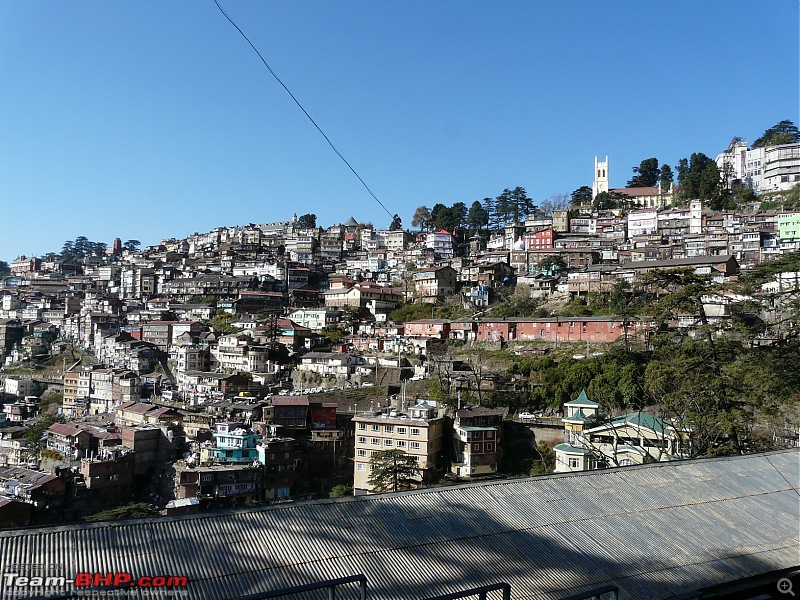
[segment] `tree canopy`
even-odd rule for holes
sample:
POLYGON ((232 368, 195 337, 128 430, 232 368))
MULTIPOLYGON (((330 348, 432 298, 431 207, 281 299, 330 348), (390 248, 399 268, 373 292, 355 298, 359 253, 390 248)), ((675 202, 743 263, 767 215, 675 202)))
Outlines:
POLYGON ((317 218, 316 214, 310 213, 301 215, 298 219, 298 226, 302 228, 314 228, 318 225, 316 225, 317 218))
POLYGON ((506 224, 510 222, 519 222, 535 211, 536 207, 532 199, 527 194, 525 188, 518 186, 513 189, 506 188, 495 200, 495 210, 502 224, 506 224))
POLYGON ((572 206, 584 206, 591 205, 593 192, 591 187, 584 185, 570 193, 572 206))
POLYGON ((676 169, 677 173, 677 181, 681 188, 680 196, 684 201, 697 198, 709 202, 712 209, 719 210, 725 207, 726 196, 721 175, 715 161, 702 153, 693 153, 689 159, 681 159, 676 169))
POLYGON ((754 141, 752 145, 753 148, 773 146, 800 142, 800 132, 793 122, 789 120, 783 120, 775 125, 767 129, 764 134, 754 141))
POLYGON ((408 454, 399 449, 378 451, 370 460, 372 471, 367 481, 374 492, 393 492, 410 489, 419 483, 419 468, 416 457, 408 454))
POLYGON ((480 201, 473 201, 466 218, 466 223, 470 234, 480 233, 488 228, 489 224, 489 214, 480 201))
POLYGON ((657 185, 660 177, 659 162, 657 158, 649 158, 641 161, 639 166, 632 168, 634 175, 627 183, 627 187, 652 187, 657 185))
POLYGON ((94 256, 95 257, 104 257, 108 246, 105 242, 93 242, 84 236, 79 236, 73 241, 65 241, 60 254, 63 261, 68 262, 94 256))
POLYGON ((415 211, 411 223, 412 227, 417 227, 424 231, 429 229, 432 223, 431 212, 428 207, 423 205, 418 207, 415 211))

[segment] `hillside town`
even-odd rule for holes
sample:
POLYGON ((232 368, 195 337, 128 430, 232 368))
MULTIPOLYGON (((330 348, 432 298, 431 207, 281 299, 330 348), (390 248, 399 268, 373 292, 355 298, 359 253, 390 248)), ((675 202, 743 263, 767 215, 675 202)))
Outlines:
MULTIPOLYGON (((678 187, 664 177, 654 185, 610 188, 610 158, 595 158, 592 186, 584 201, 528 211, 490 228, 487 209, 486 226, 439 228, 429 210, 418 228, 404 228, 398 216, 386 230, 344 214, 342 223, 321 228, 313 215, 293 215, 285 221, 224 227, 142 248, 137 240, 99 245, 80 237, 58 254, 16 257, 0 284, 0 355, 3 361, 0 424, 0 527, 75 520, 139 502, 168 515, 225 507, 379 492, 533 473, 531 463, 519 469, 514 457, 526 452, 540 463, 538 473, 583 471, 710 455, 722 442, 699 442, 700 429, 655 409, 611 403, 585 380, 559 398, 534 401, 537 383, 520 375, 526 360, 588 365, 617 348, 649 350, 664 332, 720 340, 737 332, 738 308, 770 294, 772 316, 786 309, 799 289, 797 268, 774 272, 749 296, 736 286, 754 269, 796 257, 800 249, 800 205, 789 201, 800 185, 800 143, 753 148, 737 138, 714 161, 724 188, 745 187, 753 192, 750 202, 716 210, 701 197, 678 199, 678 187), (670 315, 636 306, 637 286, 657 286, 655 297, 669 292, 661 273, 695 277, 705 287, 696 303, 677 304, 670 315), (627 299, 627 310, 588 311, 594 300, 618 294, 627 299), (597 198, 615 198, 618 206, 606 207, 597 198), (523 309, 498 311, 514 302, 523 309)), ((788 318, 752 334, 751 346, 773 347, 793 335, 798 323, 788 318)), ((798 422, 786 422, 768 432, 773 447, 798 446, 798 422)))

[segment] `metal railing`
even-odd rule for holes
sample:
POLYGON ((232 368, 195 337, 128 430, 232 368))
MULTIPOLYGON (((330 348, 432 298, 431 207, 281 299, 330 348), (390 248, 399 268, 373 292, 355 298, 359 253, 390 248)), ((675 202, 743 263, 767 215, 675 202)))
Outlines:
POLYGON ((608 585, 579 593, 562 599, 563 600, 591 600, 600 599, 601 597, 605 597, 609 600, 619 600, 619 587, 612 585, 608 585))
POLYGON ((328 600, 335 600, 337 587, 348 584, 355 583, 359 583, 359 600, 366 600, 367 596, 367 580, 365 575, 354 575, 345 577, 314 583, 244 596, 234 599, 237 600, 263 600, 295 595, 317 590, 328 589, 328 600))
POLYGON ((502 582, 494 584, 482 586, 459 592, 430 597, 426 600, 452 600, 464 598, 477 595, 480 600, 487 600, 487 594, 492 591, 501 590, 503 600, 510 600, 511 596, 511 587, 509 583, 502 582))

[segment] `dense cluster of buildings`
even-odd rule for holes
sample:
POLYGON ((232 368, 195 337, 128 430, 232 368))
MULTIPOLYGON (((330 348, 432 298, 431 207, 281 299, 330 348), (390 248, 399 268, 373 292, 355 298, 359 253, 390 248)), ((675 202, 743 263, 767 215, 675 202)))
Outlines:
MULTIPOLYGON (((57 382, 6 377, 0 424, 1 493, 52 505, 67 486, 106 501, 126 499, 136 477, 170 479, 156 493, 181 511, 218 498, 240 502, 291 497, 297 490, 297 472, 303 469, 303 447, 333 451, 349 436, 353 444, 355 490, 368 491, 370 460, 380 450, 399 449, 416 457, 420 479, 440 468, 462 478, 497 473, 503 414, 467 409, 446 416, 442 406, 423 400, 348 416, 334 403, 315 402, 312 395, 290 395, 291 387, 316 391, 364 384, 380 366, 412 367, 415 379, 428 375, 426 364, 402 362, 401 354, 421 356, 446 339, 480 342, 539 341, 554 343, 610 342, 625 336, 646 336, 654 324, 642 317, 593 317, 495 318, 479 316, 499 287, 526 283, 532 297, 578 296, 611 290, 616 281, 632 282, 653 269, 688 268, 722 282, 735 279, 743 269, 800 248, 800 211, 711 212, 697 199, 685 207, 670 207, 671 189, 622 188, 636 208, 627 212, 576 208, 509 224, 489 235, 462 240, 449 231, 379 230, 353 220, 326 228, 300 226, 300 220, 214 229, 133 252, 116 241, 105 256, 67 262, 55 256, 16 259, 0 285, 0 353, 6 366, 74 350, 93 356, 94 366, 63 360, 57 382), (62 384, 61 422, 44 431, 41 444, 55 473, 67 468, 70 475, 63 489, 24 470, 44 466, 37 452, 25 445, 25 425, 37 412, 37 394, 45 384, 62 384), (455 296, 477 316, 463 319, 420 319, 394 324, 387 315, 406 302, 432 303, 455 296)), ((745 168, 735 176, 776 189, 797 179, 791 158, 797 147, 742 152, 734 143, 720 159, 745 168)), ((558 451, 560 470, 590 469, 587 449, 577 442, 607 438, 594 420, 598 408, 584 397, 584 403, 566 407, 566 428, 573 433, 558 451)), ((594 192, 608 191, 608 160, 596 163, 594 192)))

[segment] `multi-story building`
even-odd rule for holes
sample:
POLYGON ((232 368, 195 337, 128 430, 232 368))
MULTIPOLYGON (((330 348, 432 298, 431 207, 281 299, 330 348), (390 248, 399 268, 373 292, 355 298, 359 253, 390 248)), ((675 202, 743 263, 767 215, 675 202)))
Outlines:
POLYGON ((554 247, 554 242, 557 236, 552 226, 535 232, 527 233, 523 237, 525 249, 537 250, 542 249, 549 249, 554 247))
POLYGON ((177 347, 175 350, 176 366, 177 371, 184 373, 190 371, 205 371, 209 370, 210 364, 210 352, 208 348, 198 345, 190 344, 177 347))
POLYGON ((655 234, 658 230, 658 210, 653 208, 648 208, 631 211, 628 215, 628 234, 629 238, 633 238, 641 236, 655 234))
POLYGON ((215 443, 212 447, 202 447, 200 456, 201 462, 228 463, 251 463, 258 459, 257 441, 262 437, 239 422, 221 422, 216 424, 215 443))
POLYGON ((455 293, 457 286, 457 271, 448 265, 439 267, 423 270, 414 273, 413 278, 415 290, 415 296, 424 302, 434 302, 455 293))
POLYGON ((403 337, 420 337, 440 339, 448 339, 450 331, 450 321, 446 319, 420 319, 418 320, 408 321, 403 324, 403 337))
POLYGON ((442 229, 437 231, 428 233, 425 240, 426 247, 434 251, 435 255, 445 259, 454 257, 454 237, 452 233, 442 229))
POLYGON ((301 326, 316 331, 320 331, 329 326, 338 323, 345 311, 334 308, 303 308, 292 311, 289 315, 289 319, 301 326))
POLYGON ((267 347, 255 344, 252 338, 245 333, 235 333, 220 337, 216 346, 211 349, 212 367, 217 367, 224 372, 267 372, 269 368, 269 351, 267 347))
POLYGON ((480 407, 471 407, 458 410, 455 415, 453 427, 453 434, 455 449, 455 457, 451 465, 451 472, 462 478, 472 478, 496 473, 498 468, 501 427, 504 414, 504 410, 492 409, 480 407))
POLYGON ((271 398, 273 410, 273 422, 285 431, 289 431, 306 430, 308 427, 309 411, 309 400, 307 396, 280 396, 271 398))
POLYGON ((800 183, 800 144, 796 143, 747 149, 747 143, 739 138, 734 138, 728 148, 716 157, 716 163, 728 187, 732 186, 735 181, 753 189, 757 193, 785 191, 800 183))
POLYGON ((800 143, 764 147, 764 164, 762 192, 785 191, 800 183, 800 143))
POLYGON ((777 221, 778 235, 781 246, 789 250, 795 249, 800 242, 800 212, 796 211, 792 212, 782 212, 777 215, 777 221))
POLYGON ((38 385, 31 379, 26 379, 16 376, 9 376, 5 378, 4 385, 4 391, 5 395, 20 398, 27 396, 32 395, 36 392, 38 385))
POLYGON ((263 467, 264 495, 266 500, 285 499, 293 496, 297 469, 300 462, 295 439, 291 437, 276 435, 276 428, 271 428, 270 432, 257 443, 258 461, 263 467))
POLYGON ((263 471, 260 465, 213 465, 209 466, 176 466, 175 489, 176 499, 197 498, 206 506, 236 505, 243 504, 248 501, 258 501, 262 499, 263 493, 263 471))
POLYGON ((27 445, 26 436, 27 428, 23 426, 12 426, 8 427, 0 427, 0 467, 13 466, 25 466, 26 450, 27 445))
POLYGON ((365 494, 371 491, 369 480, 372 465, 371 460, 379 451, 397 449, 416 458, 419 483, 427 481, 432 469, 441 466, 443 457, 445 434, 445 418, 438 416, 437 404, 432 401, 419 401, 405 412, 388 408, 382 411, 357 415, 353 418, 356 438, 355 445, 354 490, 355 494, 365 494))
POLYGON ((17 319, 0 319, 0 353, 11 352, 15 345, 21 342, 25 334, 25 326, 17 319))

